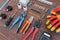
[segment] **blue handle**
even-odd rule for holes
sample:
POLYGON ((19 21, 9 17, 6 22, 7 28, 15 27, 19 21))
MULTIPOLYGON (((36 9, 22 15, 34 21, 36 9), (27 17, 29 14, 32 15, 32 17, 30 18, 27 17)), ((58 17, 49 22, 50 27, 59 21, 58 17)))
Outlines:
POLYGON ((9 28, 10 31, 14 26, 20 19, 20 16, 18 16, 16 20, 15 18, 15 20, 9 28))
POLYGON ((22 24, 24 20, 24 19, 23 17, 19 23, 18 28, 17 26, 16 32, 18 32, 18 31, 21 27, 22 24))

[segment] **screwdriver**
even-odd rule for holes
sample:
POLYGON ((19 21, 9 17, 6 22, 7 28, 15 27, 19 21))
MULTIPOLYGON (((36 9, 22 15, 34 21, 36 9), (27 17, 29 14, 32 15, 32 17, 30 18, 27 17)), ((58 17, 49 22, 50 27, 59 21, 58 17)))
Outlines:
POLYGON ((16 10, 15 14, 14 14, 11 16, 10 17, 6 23, 4 24, 4 28, 5 27, 9 26, 15 15, 16 15, 17 11, 16 10))

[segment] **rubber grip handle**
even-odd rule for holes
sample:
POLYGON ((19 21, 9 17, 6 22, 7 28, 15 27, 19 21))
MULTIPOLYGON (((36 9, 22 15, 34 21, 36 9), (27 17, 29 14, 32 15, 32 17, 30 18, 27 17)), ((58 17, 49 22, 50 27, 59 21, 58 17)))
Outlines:
POLYGON ((23 40, 27 40, 27 39, 31 34, 34 30, 34 28, 33 28, 29 30, 31 31, 23 38, 23 40))
POLYGON ((31 23, 29 23, 26 27, 24 31, 23 30, 23 34, 25 34, 29 27, 31 23))
POLYGON ((51 25, 53 25, 59 21, 59 19, 54 20, 52 23, 51 21, 51 25))
POLYGON ((34 40, 36 35, 39 30, 37 29, 36 29, 33 34, 32 39, 33 40, 34 40))
POLYGON ((9 26, 9 25, 13 19, 13 17, 10 17, 8 21, 4 24, 5 26, 5 27, 9 26))
POLYGON ((23 31, 29 23, 28 21, 27 21, 20 31, 21 34, 23 31))
POLYGON ((54 16, 49 19, 50 20, 52 20, 56 18, 56 16, 54 16))

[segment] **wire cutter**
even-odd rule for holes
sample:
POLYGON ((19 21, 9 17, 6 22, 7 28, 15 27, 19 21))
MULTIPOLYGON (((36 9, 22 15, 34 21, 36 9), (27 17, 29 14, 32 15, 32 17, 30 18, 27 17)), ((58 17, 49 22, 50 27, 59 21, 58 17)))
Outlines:
POLYGON ((34 39, 39 30, 38 28, 41 26, 41 20, 37 20, 39 21, 35 21, 34 25, 35 26, 31 28, 29 33, 23 38, 23 40, 27 40, 27 39, 33 32, 32 39, 30 40, 34 40, 34 39))
POLYGON ((32 22, 34 17, 32 15, 26 22, 25 24, 20 31, 21 34, 23 32, 24 35, 25 33, 28 29, 32 22))
POLYGON ((9 30, 11 30, 14 26, 16 24, 19 22, 19 24, 16 30, 17 33, 21 27, 22 24, 26 16, 26 14, 24 12, 23 15, 22 13, 20 17, 19 15, 11 25, 10 24, 9 30))

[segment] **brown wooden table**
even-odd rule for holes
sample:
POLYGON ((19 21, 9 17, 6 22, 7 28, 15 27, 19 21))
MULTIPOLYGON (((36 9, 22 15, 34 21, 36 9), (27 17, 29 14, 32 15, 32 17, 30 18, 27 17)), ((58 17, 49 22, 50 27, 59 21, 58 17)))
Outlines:
MULTIPOLYGON (((35 17, 33 22, 31 26, 27 32, 27 33, 23 35, 22 33, 16 33, 15 31, 18 25, 18 23, 12 30, 8 30, 9 27, 5 28, 3 27, 4 23, 8 20, 11 15, 15 13, 15 12, 18 8, 17 9, 18 1, 19 0, 14 1, 16 0, 10 0, 10 2, 4 7, 2 11, 0 11, 0 14, 3 13, 7 14, 7 19, 3 20, 0 21, 0 40, 22 40, 24 36, 28 33, 31 27, 33 27, 33 24, 36 19, 40 19, 38 18, 37 17, 33 15, 34 16, 35 17), (6 12, 5 10, 8 5, 11 5, 13 8, 14 9, 10 12, 6 12)), ((45 18, 41 20, 43 21, 43 22, 40 28, 38 29, 40 30, 37 35, 36 34, 35 40, 39 40, 40 37, 43 31, 46 31, 51 33, 52 35, 52 36, 51 40, 60 40, 60 35, 55 34, 57 33, 51 32, 46 28, 45 21, 46 21, 45 18)), ((32 8, 36 9, 32 6, 34 5, 32 5, 28 10, 27 16, 22 26, 24 25, 27 19, 31 16, 32 16, 32 14, 29 14, 29 12, 33 12, 32 13, 40 16, 40 17, 44 14, 48 15, 46 14, 48 13, 42 10, 39 10, 41 13, 42 14, 39 14, 30 10, 32 8)), ((45 4, 32 0, 34 4, 35 3, 38 4, 47 8, 50 8, 57 4, 59 4, 60 0, 49 0, 53 2, 53 5, 51 6, 49 6, 45 4)), ((23 11, 24 10, 18 10, 18 11, 13 20, 11 23, 16 19, 19 14, 20 16, 23 11)), ((27 39, 30 40, 31 40, 32 35, 27 39)), ((2 0, 0 0, 0 3, 2 3, 2 0)), ((38 11, 38 7, 37 9, 38 11)), ((3 1, 4 1, 5 0, 3 0, 3 1)))

